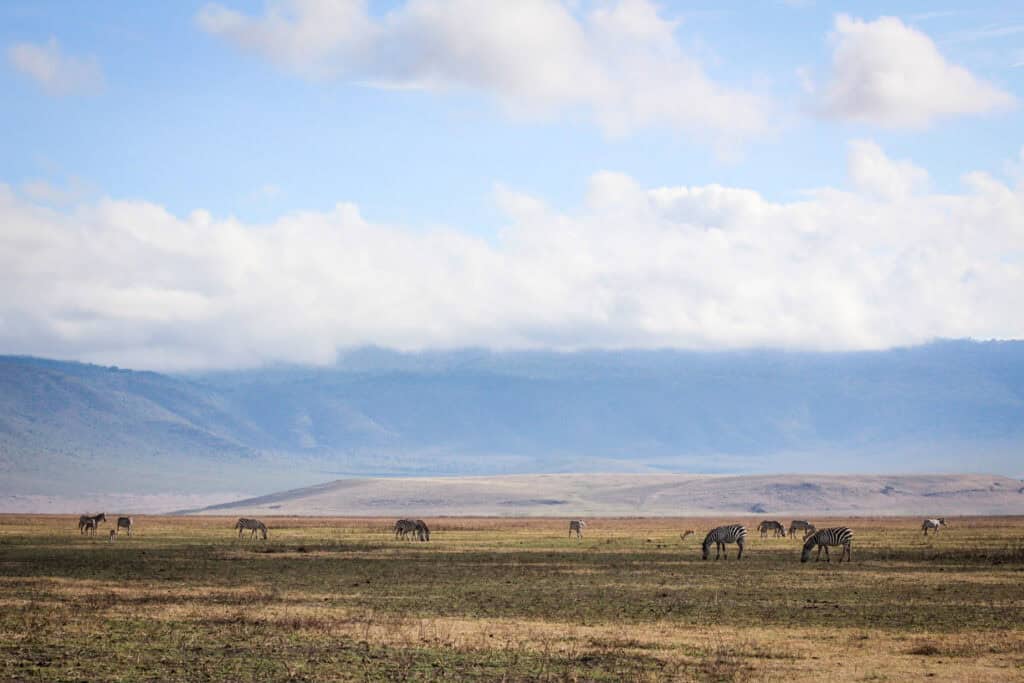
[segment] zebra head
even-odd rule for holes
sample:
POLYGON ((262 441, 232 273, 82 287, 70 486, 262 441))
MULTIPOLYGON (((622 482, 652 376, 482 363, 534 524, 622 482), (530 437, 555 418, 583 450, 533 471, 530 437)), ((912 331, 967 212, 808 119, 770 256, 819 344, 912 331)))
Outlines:
POLYGON ((941 526, 945 527, 946 526, 946 522, 944 518, 938 518, 937 522, 938 521, 940 525, 941 526))
POLYGON ((711 539, 711 534, 709 533, 704 540, 702 546, 702 560, 707 560, 709 556, 709 550, 712 542, 711 539))
POLYGON ((801 563, 806 563, 809 559, 810 555, 815 544, 814 536, 812 535, 805 540, 802 551, 801 556, 801 563))
POLYGON ((101 512, 96 518, 97 523, 98 522, 105 522, 106 520, 106 516, 104 512, 101 512))

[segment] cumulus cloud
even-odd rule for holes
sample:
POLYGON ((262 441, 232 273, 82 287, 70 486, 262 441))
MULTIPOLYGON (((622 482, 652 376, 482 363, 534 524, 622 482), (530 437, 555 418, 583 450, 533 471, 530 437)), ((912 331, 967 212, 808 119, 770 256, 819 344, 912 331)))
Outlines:
POLYGON ((835 20, 831 77, 822 94, 821 109, 826 116, 894 128, 921 128, 941 117, 992 112, 1013 107, 1017 102, 1012 95, 974 76, 965 68, 948 62, 927 35, 906 25, 899 18, 885 17, 869 22, 839 14, 835 20))
POLYGON ((0 351, 66 357, 138 367, 169 369, 243 366, 272 361, 330 363, 341 348, 372 344, 407 350, 477 346, 499 349, 658 348, 737 348, 757 346, 821 349, 868 349, 923 342, 938 337, 1024 338, 1024 187, 1012 188, 983 173, 968 174, 962 194, 945 195, 923 192, 914 172, 859 142, 850 151, 918 192, 885 193, 823 188, 794 203, 772 202, 753 190, 712 185, 645 188, 628 176, 609 172, 594 174, 585 203, 571 211, 555 210, 539 198, 500 186, 494 194, 507 222, 496 242, 454 231, 411 229, 371 223, 350 203, 329 211, 291 213, 268 224, 252 225, 198 211, 180 217, 148 202, 103 199, 60 210, 43 206, 0 185, 0 351))
POLYGON ((94 58, 83 58, 67 55, 63 53, 56 38, 52 38, 44 44, 18 43, 9 47, 7 53, 10 64, 21 73, 31 78, 47 93, 57 96, 94 93, 102 89, 104 82, 102 70, 94 58))
POLYGON ((648 0, 625 0, 600 4, 582 13, 557 0, 528 0, 486 3, 475 0, 408 0, 381 18, 370 16, 362 0, 277 0, 260 17, 244 14, 217 4, 207 5, 196 17, 200 28, 295 73, 312 78, 338 78, 371 86, 431 90, 465 89, 490 94, 515 114, 532 116, 578 110, 589 112, 606 131, 617 135, 641 126, 656 125, 691 131, 713 131, 731 136, 749 136, 767 129, 767 102, 759 96, 714 82, 696 60, 684 54, 676 39, 677 22, 662 17, 648 0))
POLYGON ((911 194, 926 187, 929 180, 928 171, 915 165, 910 160, 894 160, 888 157, 879 145, 869 140, 859 140, 849 143, 848 172, 851 180, 858 189, 881 197, 898 198, 911 194))

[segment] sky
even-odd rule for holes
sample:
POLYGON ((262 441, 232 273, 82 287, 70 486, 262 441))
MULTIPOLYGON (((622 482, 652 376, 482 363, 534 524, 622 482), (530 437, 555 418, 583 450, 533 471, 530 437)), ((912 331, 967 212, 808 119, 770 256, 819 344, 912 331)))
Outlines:
POLYGON ((769 348, 828 350, 883 349, 943 338, 1024 339, 1024 6, 1011 2, 650 2, 646 0, 481 2, 470 0, 281 0, 262 3, 73 3, 9 0, 0 6, 0 319, 0 351, 161 370, 249 367, 278 362, 330 364, 343 349, 371 345, 398 349, 769 348))

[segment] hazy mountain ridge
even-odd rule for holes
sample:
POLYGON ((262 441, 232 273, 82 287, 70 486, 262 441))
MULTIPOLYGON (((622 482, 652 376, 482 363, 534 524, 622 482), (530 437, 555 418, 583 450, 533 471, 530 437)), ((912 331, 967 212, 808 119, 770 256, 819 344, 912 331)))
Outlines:
POLYGON ((1024 481, 989 475, 771 475, 743 476, 670 474, 553 474, 488 477, 348 479, 195 510, 197 514, 364 516, 390 515, 401 516, 485 515, 490 516, 660 516, 713 515, 911 515, 1024 514, 1024 481))
POLYGON ((6 493, 48 493, 53 490, 159 492, 168 491, 274 490, 349 475, 479 475, 571 471, 682 471, 727 473, 815 470, 846 471, 993 471, 1024 474, 1024 342, 942 342, 914 348, 862 353, 634 351, 562 353, 544 352, 498 353, 476 350, 414 354, 365 349, 343 355, 334 367, 283 367, 177 376, 23 357, 0 357, 0 468, 6 493))

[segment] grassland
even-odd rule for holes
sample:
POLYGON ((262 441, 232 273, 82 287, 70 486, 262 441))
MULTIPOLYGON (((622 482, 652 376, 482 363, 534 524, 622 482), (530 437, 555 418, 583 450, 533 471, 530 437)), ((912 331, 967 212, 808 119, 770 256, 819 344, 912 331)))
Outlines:
POLYGON ((991 681, 1024 680, 1024 518, 954 518, 939 538, 922 538, 917 519, 842 519, 856 532, 852 564, 799 564, 796 540, 751 538, 743 561, 700 561, 699 538, 679 539, 681 529, 705 530, 728 519, 590 519, 584 540, 569 540, 564 519, 434 519, 431 543, 395 541, 390 534, 391 519, 268 518, 270 541, 237 541, 229 518, 136 517, 137 536, 115 541, 80 537, 73 517, 0 515, 0 680, 115 681, 382 680, 450 679, 511 680, 906 680, 991 681))

